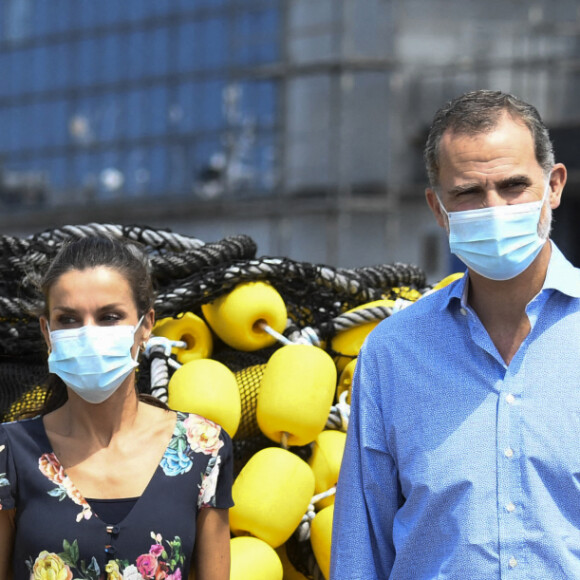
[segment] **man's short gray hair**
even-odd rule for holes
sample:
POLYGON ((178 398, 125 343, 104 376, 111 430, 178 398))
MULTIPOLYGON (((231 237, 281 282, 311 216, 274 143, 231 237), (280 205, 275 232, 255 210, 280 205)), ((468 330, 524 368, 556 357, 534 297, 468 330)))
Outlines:
POLYGON ((447 130, 461 134, 474 135, 491 131, 495 128, 502 114, 507 113, 515 120, 519 120, 529 129, 533 139, 536 159, 546 174, 550 171, 554 164, 553 146, 548 131, 535 107, 510 94, 499 91, 483 90, 476 90, 464 94, 447 103, 435 114, 429 133, 424 151, 424 157, 428 176, 431 187, 436 188, 439 184, 439 150, 441 138, 447 130))

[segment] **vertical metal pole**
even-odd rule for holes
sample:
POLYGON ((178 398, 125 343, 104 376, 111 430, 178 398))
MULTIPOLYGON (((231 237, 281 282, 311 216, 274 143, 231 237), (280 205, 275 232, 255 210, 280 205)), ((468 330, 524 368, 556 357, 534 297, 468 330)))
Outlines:
POLYGON ((334 15, 333 22, 333 51, 338 64, 338 72, 329 71, 331 88, 331 98, 330 121, 332 125, 330 133, 333 139, 329 142, 331 165, 332 169, 331 174, 332 184, 327 198, 326 221, 327 225, 326 262, 332 265, 340 266, 341 259, 340 252, 340 242, 343 237, 349 238, 350 232, 349 200, 350 196, 350 175, 344 153, 345 126, 344 103, 344 96, 346 76, 345 69, 349 63, 345 54, 345 46, 347 30, 345 20, 345 0, 333 0, 334 15))
POLYGON ((275 249, 274 253, 278 255, 285 255, 289 254, 288 239, 288 232, 287 219, 284 214, 284 202, 288 192, 287 177, 287 154, 290 136, 288 132, 287 109, 289 82, 289 48, 290 36, 289 32, 290 12, 290 0, 281 0, 280 5, 282 23, 279 38, 279 46, 282 73, 277 77, 278 88, 277 119, 276 127, 277 135, 277 166, 276 171, 277 175, 274 195, 276 196, 276 210, 270 218, 270 245, 275 249))

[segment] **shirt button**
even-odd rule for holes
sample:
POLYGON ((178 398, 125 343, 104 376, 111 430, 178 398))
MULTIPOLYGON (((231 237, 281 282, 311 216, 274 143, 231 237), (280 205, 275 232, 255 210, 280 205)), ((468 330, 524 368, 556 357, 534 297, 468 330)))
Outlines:
POLYGON ((513 557, 511 557, 508 562, 508 564, 510 568, 514 568, 518 563, 517 559, 513 557))
POLYGON ((513 394, 510 393, 505 396, 505 398, 506 402, 510 405, 511 405, 515 402, 515 398, 513 394))
POLYGON ((504 451, 504 453, 505 457, 510 458, 512 458, 514 454, 514 453, 513 449, 509 448, 506 448, 504 451))
POLYGON ((515 511, 516 507, 511 501, 510 503, 506 504, 505 508, 506 508, 507 511, 511 513, 515 511))
POLYGON ((467 315, 467 310, 465 308, 461 307, 460 310, 460 312, 463 316, 467 315))

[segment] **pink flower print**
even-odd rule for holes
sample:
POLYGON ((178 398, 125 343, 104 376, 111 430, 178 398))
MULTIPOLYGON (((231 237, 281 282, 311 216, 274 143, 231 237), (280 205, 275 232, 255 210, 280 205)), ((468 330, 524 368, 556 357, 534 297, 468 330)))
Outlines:
POLYGON ((217 486, 217 481, 219 476, 221 459, 218 455, 215 464, 209 474, 205 474, 203 478, 202 483, 200 486, 200 492, 198 498, 198 507, 206 507, 215 505, 215 498, 217 486))
POLYGON ((157 558, 162 554, 164 549, 162 545, 158 544, 155 544, 151 546, 150 551, 149 553, 157 558))
POLYGON ((219 450, 223 445, 223 441, 219 437, 221 430, 220 426, 208 419, 195 415, 191 415, 183 422, 186 429, 187 439, 192 451, 199 452, 209 455, 216 456, 219 450))
POLYGON ((181 571, 180 569, 177 569, 174 573, 167 576, 166 580, 182 580, 182 576, 181 571))
POLYGON ((42 474, 57 485, 61 485, 64 481, 66 477, 64 470, 54 453, 44 453, 39 459, 39 468, 42 474))
POLYGON ((57 486, 57 489, 49 491, 48 494, 61 499, 67 496, 78 505, 82 507, 82 511, 77 516, 76 521, 79 522, 83 519, 87 520, 91 518, 93 514, 89 505, 67 475, 54 453, 45 453, 39 459, 39 469, 44 476, 57 486))
POLYGON ((137 558, 136 563, 137 567, 143 578, 151 579, 154 578, 158 567, 158 562, 157 557, 151 554, 142 554, 137 558))

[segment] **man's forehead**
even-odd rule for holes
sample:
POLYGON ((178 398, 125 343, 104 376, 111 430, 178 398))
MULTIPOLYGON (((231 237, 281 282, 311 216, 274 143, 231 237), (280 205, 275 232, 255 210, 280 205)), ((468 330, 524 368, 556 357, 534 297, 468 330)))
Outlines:
POLYGON ((494 116, 488 118, 486 122, 472 123, 467 119, 453 123, 442 133, 440 144, 447 142, 453 141, 459 138, 473 139, 477 139, 501 130, 512 132, 521 136, 528 136, 533 143, 533 136, 531 130, 521 118, 511 115, 507 110, 494 116))

